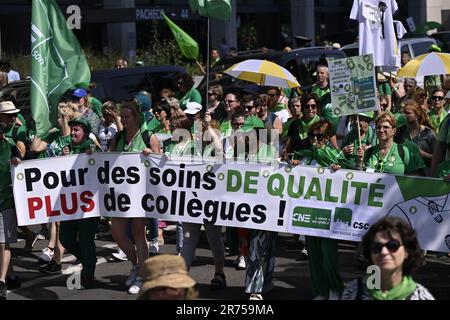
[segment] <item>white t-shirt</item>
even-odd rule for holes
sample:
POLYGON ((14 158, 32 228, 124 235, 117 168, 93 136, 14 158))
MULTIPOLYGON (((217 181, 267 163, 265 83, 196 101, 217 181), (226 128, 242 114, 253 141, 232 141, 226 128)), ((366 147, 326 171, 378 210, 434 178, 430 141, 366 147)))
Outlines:
POLYGON ((389 211, 388 216, 392 216, 400 218, 408 222, 416 232, 418 240, 422 248, 440 252, 450 252, 450 204, 449 195, 434 197, 419 197, 397 204, 389 211))
POLYGON ((116 123, 111 123, 107 128, 103 122, 100 125, 98 136, 100 141, 100 145, 103 151, 108 151, 109 143, 116 134, 118 132, 116 123))
POLYGON ((8 75, 8 83, 15 82, 13 81, 18 81, 20 80, 20 76, 19 73, 13 70, 10 70, 7 75, 8 75))
POLYGON ((279 117, 282 123, 285 123, 291 116, 288 110, 287 109, 283 109, 274 113, 279 117))
POLYGON ((372 53, 374 57, 374 62, 376 66, 396 66, 397 59, 397 55, 399 51, 398 42, 395 36, 393 18, 394 13, 398 10, 398 6, 395 0, 385 0, 386 7, 383 15, 379 5, 382 1, 375 0, 354 0, 350 16, 350 19, 359 21, 359 55, 368 54, 372 53), (383 36, 383 24, 384 26, 384 39, 383 36), (384 15, 384 20, 382 19, 384 15))

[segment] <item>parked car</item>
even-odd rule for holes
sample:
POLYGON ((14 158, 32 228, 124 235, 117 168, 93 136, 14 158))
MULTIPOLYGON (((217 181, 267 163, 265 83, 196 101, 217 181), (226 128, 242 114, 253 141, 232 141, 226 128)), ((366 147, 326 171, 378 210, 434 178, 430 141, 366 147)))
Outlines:
MULTIPOLYGON (((260 52, 241 55, 230 57, 226 57, 222 59, 211 69, 209 86, 219 84, 223 87, 224 92, 236 91, 234 92, 241 92, 250 83, 242 80, 238 80, 222 72, 234 64, 250 59, 255 59, 268 60, 276 63, 290 71, 297 79, 301 85, 303 90, 309 89, 316 81, 314 74, 316 70, 316 64, 319 60, 330 59, 338 59, 346 57, 345 53, 339 50, 322 47, 308 47, 293 50, 289 52, 276 51, 260 52)), ((206 89, 206 78, 204 78, 197 88, 204 94, 206 89)))
MULTIPOLYGON (((436 40, 432 38, 428 37, 416 37, 412 38, 404 38, 399 40, 399 45, 401 52, 408 52, 412 58, 427 53, 429 49, 432 44, 436 44, 436 40)), ((343 46, 340 50, 344 51, 347 56, 355 56, 359 55, 359 46, 358 42, 356 42, 351 44, 343 46)))
MULTIPOLYGON (((174 91, 175 81, 179 75, 186 72, 184 68, 177 66, 149 66, 147 67, 123 68, 93 71, 91 77, 91 83, 95 83, 95 87, 92 90, 93 95, 101 101, 112 100, 118 102, 132 99, 138 92, 144 90, 152 94, 153 97, 159 98, 159 93, 162 88, 170 88, 174 91)), ((15 96, 22 114, 25 118, 27 122, 31 120, 30 99, 30 79, 13 82, 7 85, 0 90, 0 98, 9 92, 15 96)))

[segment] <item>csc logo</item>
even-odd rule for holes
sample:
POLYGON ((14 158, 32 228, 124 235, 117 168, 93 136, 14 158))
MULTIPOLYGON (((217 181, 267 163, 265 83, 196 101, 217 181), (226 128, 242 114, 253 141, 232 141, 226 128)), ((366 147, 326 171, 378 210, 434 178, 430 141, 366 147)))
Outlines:
POLYGON ((354 222, 353 224, 353 228, 357 229, 361 229, 368 230, 370 225, 369 224, 369 223, 358 222, 354 222))

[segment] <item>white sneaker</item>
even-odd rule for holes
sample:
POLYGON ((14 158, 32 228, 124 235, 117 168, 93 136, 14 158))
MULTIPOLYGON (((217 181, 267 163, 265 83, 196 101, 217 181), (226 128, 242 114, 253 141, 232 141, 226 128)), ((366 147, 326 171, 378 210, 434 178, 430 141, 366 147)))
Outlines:
POLYGON ((130 288, 136 281, 138 277, 138 265, 134 265, 131 270, 128 278, 125 283, 126 287, 130 288))
POLYGON ((239 256, 238 260, 237 269, 240 270, 245 270, 246 268, 246 264, 245 257, 243 256, 239 256))
POLYGON ((263 298, 261 294, 251 294, 249 300, 263 300, 263 298))
POLYGON ((340 294, 338 292, 334 291, 330 291, 329 296, 329 300, 340 300, 340 294))
POLYGON ((136 280, 133 285, 129 288, 128 293, 134 295, 135 295, 139 293, 141 288, 143 284, 143 282, 142 278, 138 277, 137 276, 136 280))
POLYGON ((54 251, 47 247, 46 247, 42 250, 42 254, 39 256, 39 260, 41 260, 45 262, 49 262, 53 259, 54 255, 54 251))
POLYGON ((149 254, 152 255, 158 254, 159 250, 159 245, 157 240, 155 241, 151 241, 149 244, 149 254))
POLYGON ((112 256, 116 259, 122 261, 127 261, 128 259, 125 253, 120 249, 116 252, 112 253, 112 256))

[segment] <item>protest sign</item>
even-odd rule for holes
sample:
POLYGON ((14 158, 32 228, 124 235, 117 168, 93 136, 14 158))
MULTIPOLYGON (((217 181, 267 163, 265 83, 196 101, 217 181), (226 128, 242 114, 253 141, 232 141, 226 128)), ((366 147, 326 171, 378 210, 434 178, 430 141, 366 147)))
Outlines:
POLYGON ((57 158, 25 161, 13 169, 14 193, 19 226, 100 216, 115 217, 153 217, 163 220, 241 227, 282 232, 288 232, 339 239, 358 241, 374 222, 385 216, 397 216, 407 221, 417 232, 422 248, 438 251, 450 251, 450 185, 441 180, 342 170, 331 172, 327 169, 313 167, 215 162, 204 158, 167 158, 163 156, 147 156, 137 153, 95 153, 91 155, 68 156, 57 158))
POLYGON ((329 70, 331 94, 333 114, 336 117, 364 112, 378 110, 378 103, 376 95, 376 83, 374 66, 372 53, 366 55, 351 57, 329 61, 329 70))

